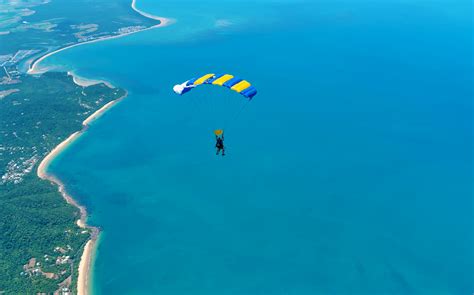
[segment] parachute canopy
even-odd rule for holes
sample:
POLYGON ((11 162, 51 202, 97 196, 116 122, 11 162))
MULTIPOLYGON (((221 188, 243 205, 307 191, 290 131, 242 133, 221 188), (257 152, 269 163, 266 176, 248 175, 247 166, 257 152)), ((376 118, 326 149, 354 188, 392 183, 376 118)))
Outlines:
POLYGON ((191 89, 200 85, 208 84, 211 85, 223 86, 235 91, 250 100, 257 94, 257 89, 247 81, 234 76, 229 74, 215 74, 211 73, 198 78, 194 78, 187 81, 181 84, 176 85, 172 88, 174 92, 180 95, 184 94, 190 91, 191 89))
POLYGON ((223 134, 223 130, 222 129, 218 129, 214 131, 214 134, 217 136, 221 136, 223 134))

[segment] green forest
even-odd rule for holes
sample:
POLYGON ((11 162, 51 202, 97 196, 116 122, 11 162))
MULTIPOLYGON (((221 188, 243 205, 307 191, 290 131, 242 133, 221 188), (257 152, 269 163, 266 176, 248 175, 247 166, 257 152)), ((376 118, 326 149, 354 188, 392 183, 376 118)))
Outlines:
POLYGON ((78 227, 75 223, 79 217, 79 210, 65 201, 54 184, 37 177, 36 170, 42 159, 58 144, 74 132, 82 129, 82 121, 105 104, 124 95, 125 91, 121 89, 113 89, 101 84, 85 87, 76 85, 66 73, 51 72, 38 76, 21 76, 21 83, 1 85, 0 92, 16 89, 5 96, 0 96, 0 276, 0 294, 35 294, 39 292, 51 293, 65 286, 73 290, 76 286, 78 262, 84 245, 91 235, 90 231, 78 227))

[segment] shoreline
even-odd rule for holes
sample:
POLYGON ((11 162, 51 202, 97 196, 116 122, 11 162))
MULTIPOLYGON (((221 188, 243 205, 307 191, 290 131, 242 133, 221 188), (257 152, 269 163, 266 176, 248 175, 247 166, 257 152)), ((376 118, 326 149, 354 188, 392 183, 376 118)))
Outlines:
POLYGON ((78 75, 72 71, 68 71, 67 74, 72 77, 74 83, 77 85, 84 87, 92 86, 94 85, 101 84, 101 83, 112 89, 116 87, 109 82, 104 80, 94 79, 89 79, 78 75))
POLYGON ((170 25, 176 21, 170 18, 160 17, 149 14, 142 11, 136 8, 136 0, 132 0, 131 8, 136 12, 145 17, 148 18, 160 21, 160 23, 156 25, 146 28, 131 32, 115 35, 113 36, 101 37, 93 40, 77 43, 60 48, 48 53, 47 53, 36 60, 29 66, 27 73, 32 75, 41 74, 48 71, 48 69, 41 70, 38 66, 42 61, 51 56, 62 51, 79 46, 103 41, 113 39, 119 38, 141 32, 153 29, 170 25))
MULTIPOLYGON (((106 104, 92 114, 83 121, 81 130, 75 132, 53 149, 40 163, 37 169, 37 174, 39 178, 47 180, 58 186, 58 190, 66 201, 80 210, 80 217, 77 221, 77 225, 82 228, 91 230, 91 236, 84 246, 83 252, 79 261, 77 285, 77 295, 84 295, 90 294, 91 280, 91 272, 94 254, 96 249, 100 231, 97 227, 91 226, 86 223, 87 217, 87 211, 85 207, 76 202, 71 195, 67 194, 64 184, 55 176, 47 173, 48 165, 73 142, 86 132, 90 124, 123 99, 129 95, 125 89, 125 94, 121 97, 106 104)), ((40 70, 39 65, 42 61, 51 56, 62 51, 75 47, 83 45, 122 37, 136 33, 161 27, 168 26, 176 21, 173 19, 155 16, 142 11, 136 7, 136 0, 132 0, 131 7, 134 11, 145 17, 161 21, 159 24, 137 31, 111 36, 74 44, 57 49, 44 55, 32 62, 29 66, 27 74, 40 74, 49 70, 47 68, 40 70)), ((111 88, 115 88, 112 84, 106 81, 85 78, 77 76, 73 71, 67 73, 73 77, 73 82, 82 87, 94 84, 102 83, 111 88)))
POLYGON ((80 217, 76 223, 81 228, 91 230, 91 237, 86 243, 80 259, 78 271, 77 292, 78 295, 84 295, 89 294, 90 278, 91 273, 90 272, 92 265, 92 258, 100 231, 97 227, 91 226, 86 223, 87 219, 87 211, 85 207, 81 205, 70 195, 66 191, 64 183, 55 176, 46 172, 50 163, 62 152, 66 149, 83 134, 87 131, 91 123, 97 119, 114 106, 128 96, 127 90, 124 95, 114 100, 109 102, 93 113, 83 121, 81 130, 77 131, 72 134, 53 149, 40 163, 37 169, 37 176, 42 179, 47 180, 58 186, 58 190, 68 204, 72 205, 79 209, 80 213, 80 217))

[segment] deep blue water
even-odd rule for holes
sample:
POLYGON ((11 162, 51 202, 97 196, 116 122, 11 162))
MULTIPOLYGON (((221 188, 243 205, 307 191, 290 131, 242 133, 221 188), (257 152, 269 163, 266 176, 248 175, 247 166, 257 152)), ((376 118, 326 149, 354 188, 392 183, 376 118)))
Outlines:
POLYGON ((50 170, 64 180, 69 191, 89 209, 91 223, 103 229, 94 269, 94 294, 471 294, 474 290, 473 260, 472 127, 472 4, 467 1, 297 1, 209 1, 200 2, 139 0, 139 7, 148 12, 178 19, 175 25, 122 38, 74 48, 51 57, 45 64, 54 64, 89 77, 106 79, 130 91, 130 96, 93 124, 85 135, 52 164, 50 170), (232 116, 242 102, 237 94, 205 86, 179 98, 171 90, 172 85, 206 72, 229 72, 250 80, 260 92, 235 121, 226 122, 227 157, 214 156, 212 130, 221 127, 221 118, 232 116))

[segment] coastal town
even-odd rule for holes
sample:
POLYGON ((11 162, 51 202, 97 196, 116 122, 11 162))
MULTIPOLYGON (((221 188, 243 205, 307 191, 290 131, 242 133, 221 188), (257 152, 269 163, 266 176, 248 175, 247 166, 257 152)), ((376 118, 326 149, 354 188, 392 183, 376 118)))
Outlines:
MULTIPOLYGON (((39 76, 21 75, 22 83, 3 85, 7 90, 19 89, 0 99, 0 176, 0 200, 2 207, 0 222, 5 219, 2 238, 19 246, 28 240, 28 248, 12 253, 3 260, 2 266, 12 266, 0 273, 0 291, 6 286, 15 287, 1 283, 16 280, 18 288, 44 288, 43 290, 59 291, 66 294, 76 289, 79 263, 82 251, 89 240, 97 238, 98 228, 85 226, 85 211, 56 187, 50 184, 52 180, 46 177, 44 181, 36 175, 42 160, 57 146, 72 134, 84 128, 83 122, 90 116, 109 103, 124 97, 125 93, 122 89, 109 87, 102 83, 89 86, 77 85, 68 73, 46 73, 39 76), (51 224, 48 228, 40 225, 45 223, 51 224), (39 87, 48 84, 48 88, 39 87)), ((3 253, 10 253, 8 249, 3 249, 3 253)))
POLYGON ((474 294, 473 167, 474 72, 472 0, 311 1, 277 0, 228 1, 78 0, 0 0, 0 295, 18 294, 55 295, 125 294, 334 295, 474 294))
MULTIPOLYGON (((0 103, 10 108, 9 112, 18 114, 14 117, 3 116, 1 120, 2 124, 2 128, 0 128, 0 135, 3 139, 0 145, 1 166, 0 167, 0 184, 12 183, 17 184, 21 182, 25 176, 32 172, 38 161, 48 153, 54 146, 53 142, 61 139, 61 137, 56 138, 52 138, 44 128, 45 121, 39 120, 32 122, 32 126, 25 125, 25 119, 28 118, 28 110, 36 103, 30 95, 31 89, 27 89, 25 83, 21 83, 11 89, 4 90, 0 103), (28 143, 31 137, 36 135, 42 140, 36 145, 30 146, 28 143), (15 93, 15 96, 8 96, 4 93, 11 94, 15 93)), ((80 123, 85 118, 94 112, 100 106, 108 102, 103 94, 97 97, 88 94, 89 90, 77 85, 70 90, 76 91, 76 102, 79 108, 76 114, 75 122, 80 123)), ((37 81, 39 79, 36 78, 26 76, 22 79, 37 81)), ((112 93, 116 95, 120 94, 120 89, 111 89, 112 93)))
POLYGON ((123 89, 115 88, 108 82, 85 79, 70 73, 59 72, 45 73, 49 69, 37 67, 43 60, 56 53, 76 46, 128 35, 165 24, 167 20, 143 15, 135 6, 135 0, 131 4, 132 8, 116 6, 116 12, 106 16, 89 15, 90 8, 86 5, 76 7, 86 12, 73 11, 73 15, 54 15, 55 10, 42 8, 56 5, 56 1, 30 0, 5 5, 0 2, 0 9, 6 12, 0 20, 0 108, 0 193, 0 202, 3 208, 0 217, 0 224, 6 224, 0 237, 1 245, 11 244, 15 247, 0 248, 0 293, 31 293, 86 294, 91 252, 99 233, 99 228, 86 225, 86 210, 67 194, 62 183, 46 171, 51 160, 71 142, 87 129, 89 123, 98 117, 127 94, 123 89), (126 17, 122 19, 115 19, 118 15, 126 17), (42 15, 44 20, 37 18, 42 15), (47 223, 48 227, 40 226, 47 223))
MULTIPOLYGON (((20 83, 22 73, 29 69, 34 60, 43 55, 49 51, 54 51, 55 49, 49 49, 42 48, 38 49, 28 49, 26 50, 22 49, 12 53, 0 55, 0 85, 5 85, 20 83)), ((106 32, 101 32, 93 35, 93 32, 97 31, 97 25, 91 24, 90 25, 72 26, 70 27, 83 30, 72 34, 77 39, 74 41, 68 42, 61 45, 64 47, 86 43, 103 39, 108 39, 112 37, 131 34, 147 28, 144 26, 135 26, 121 27, 115 32, 110 33, 106 32)), ((0 98, 2 94, 2 91, 0 91, 0 98)))
MULTIPOLYGON (((76 252, 69 244, 64 246, 56 246, 52 252, 54 254, 45 254, 41 257, 33 257, 29 259, 27 263, 23 265, 23 269, 19 274, 27 279, 32 280, 39 276, 45 277, 46 279, 58 281, 58 288, 53 294, 64 295, 73 294, 73 290, 71 289, 72 277, 76 268, 74 265, 75 260, 70 257, 76 252)), ((91 233, 87 230, 83 230, 77 234, 87 235, 91 233)), ((72 230, 68 230, 64 233, 68 235, 72 234, 72 230)))
POLYGON ((0 67, 3 69, 0 73, 0 85, 5 84, 13 84, 18 83, 20 78, 21 74, 19 67, 20 63, 30 57, 40 52, 40 50, 31 49, 27 50, 19 50, 12 54, 0 55, 0 67))
MULTIPOLYGON (((46 0, 32 0, 30 1, 16 1, 10 4, 0 4, 0 10, 5 13, 0 20, 0 36, 3 40, 0 49, 0 85, 14 84, 19 82, 22 74, 26 73, 34 62, 44 56, 59 49, 90 42, 131 34, 160 24, 156 20, 128 12, 130 22, 114 20, 114 16, 110 15, 108 21, 96 17, 88 18, 83 16, 74 23, 74 18, 63 24, 65 14, 61 17, 53 17, 44 8, 56 3, 46 0), (37 20, 32 16, 43 15, 46 20, 37 20), (44 34, 49 42, 42 42, 40 37, 44 34)), ((82 7, 87 12, 87 5, 82 7)))

